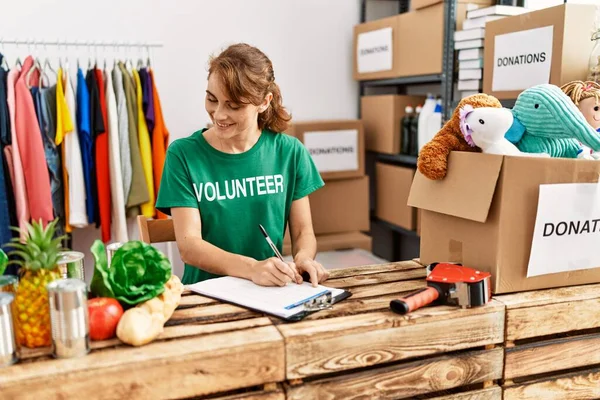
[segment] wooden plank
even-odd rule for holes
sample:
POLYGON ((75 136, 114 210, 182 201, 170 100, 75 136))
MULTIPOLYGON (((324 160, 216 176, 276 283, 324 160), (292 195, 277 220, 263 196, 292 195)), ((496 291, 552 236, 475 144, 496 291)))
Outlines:
POLYGON ((269 326, 171 341, 155 342, 139 348, 130 347, 97 351, 81 358, 56 360, 19 364, 4 369, 0 375, 0 398, 21 399, 35 399, 96 398, 99 393, 110 393, 110 397, 133 399, 176 398, 196 396, 235 390, 284 380, 284 342, 275 327, 269 326))
POLYGON ((259 391, 243 393, 213 398, 211 396, 211 400, 285 400, 285 393, 282 389, 278 387, 277 391, 259 391))
POLYGON ((373 274, 350 276, 343 278, 331 279, 331 278, 326 281, 327 286, 338 288, 351 288, 357 286, 372 285, 391 282, 414 279, 421 279, 426 277, 426 271, 423 267, 419 269, 412 269, 404 271, 388 272, 373 274))
POLYGON ((509 379, 571 369, 600 364, 600 334, 592 334, 545 341, 514 347, 506 350, 504 379, 509 379))
POLYGON ((262 315, 245 308, 225 303, 216 303, 213 305, 182 309, 177 309, 166 324, 167 326, 181 324, 191 322, 197 322, 210 323, 244 319, 261 316, 262 315))
POLYGON ((502 400, 502 389, 498 386, 494 386, 486 389, 476 390, 443 396, 431 398, 427 400, 502 400))
POLYGON ((573 302, 564 302, 533 307, 511 309, 506 311, 507 321, 507 325, 506 340, 511 341, 548 335, 600 327, 600 320, 598 317, 598 310, 600 307, 600 298, 585 300, 573 302))
POLYGON ((504 337, 504 308, 494 303, 489 306, 466 310, 443 307, 417 310, 414 314, 403 316, 386 311, 315 321, 308 321, 290 325, 276 325, 286 342, 286 379, 295 379, 359 368, 421 356, 466 349, 502 342, 504 337))
POLYGON ((506 295, 495 296, 495 299, 506 305, 508 309, 513 309, 569 302, 573 302, 600 298, 600 284, 593 284, 591 285, 586 285, 565 287, 545 290, 539 290, 506 295))
POLYGON ((286 391, 287 400, 322 399, 332 400, 339 399, 347 400, 356 399, 394 399, 411 398, 418 395, 446 390, 490 380, 500 379, 502 371, 503 357, 503 351, 501 348, 464 353, 449 356, 444 356, 381 368, 309 382, 299 386, 288 387, 286 391))
POLYGON ((398 262, 351 267, 335 269, 329 270, 330 274, 330 279, 340 278, 352 276, 364 275, 377 273, 398 271, 414 269, 424 269, 425 267, 413 261, 401 261, 403 262, 398 262))
POLYGON ((217 303, 217 300, 198 295, 192 293, 192 294, 186 296, 182 296, 178 309, 180 309, 195 306, 205 305, 217 303))
MULTIPOLYGON (((182 338, 192 336, 209 334, 239 330, 272 325, 271 321, 268 318, 264 317, 228 322, 197 325, 186 325, 166 326, 162 334, 156 339, 156 341, 182 338)), ((51 348, 47 348, 31 349, 23 348, 21 354, 21 359, 29 359, 51 355, 51 348)), ((91 350, 97 350, 120 346, 126 346, 119 339, 115 338, 107 340, 91 342, 91 350)))
POLYGON ((594 399, 600 398, 600 370, 596 369, 590 371, 529 383, 506 387, 504 389, 504 400, 571 400, 594 399))
POLYGON ((351 299, 353 300, 392 294, 398 294, 414 291, 422 288, 426 286, 426 281, 421 279, 417 280, 404 281, 398 282, 384 283, 376 285, 356 287, 351 289, 352 296, 351 299))

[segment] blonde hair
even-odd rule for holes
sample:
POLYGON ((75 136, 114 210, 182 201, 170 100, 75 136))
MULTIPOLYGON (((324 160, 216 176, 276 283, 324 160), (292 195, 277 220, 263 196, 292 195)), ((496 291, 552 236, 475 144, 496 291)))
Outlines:
POLYGON ((586 99, 594 97, 596 100, 596 104, 600 103, 600 84, 593 81, 573 81, 561 86, 561 89, 565 94, 569 96, 575 105, 579 105, 579 102, 586 99))

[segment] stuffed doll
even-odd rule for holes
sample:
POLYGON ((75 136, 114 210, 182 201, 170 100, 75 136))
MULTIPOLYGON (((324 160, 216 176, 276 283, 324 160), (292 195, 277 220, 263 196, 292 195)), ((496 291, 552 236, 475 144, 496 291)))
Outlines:
MULTIPOLYGON (((600 133, 600 84, 593 81, 573 81, 561 86, 561 90, 569 97, 582 113, 587 121, 593 129, 600 133)), ((589 148, 580 143, 580 149, 578 154, 578 158, 591 159, 600 159, 600 152, 594 152, 589 148)))
POLYGON ((534 156, 549 157, 549 154, 523 153, 517 147, 506 139, 505 135, 514 124, 514 117, 511 111, 505 108, 493 108, 485 107, 474 109, 471 105, 467 104, 459 110, 460 120, 460 128, 468 144, 473 147, 479 147, 483 153, 491 154, 521 156, 534 156))
POLYGON ((483 107, 502 108, 501 103, 495 97, 485 94, 476 94, 464 98, 460 101, 452 116, 437 133, 433 139, 423 146, 419 153, 417 165, 418 170, 426 177, 433 180, 442 180, 446 175, 448 157, 451 151, 481 152, 480 148, 469 145, 462 134, 460 127, 460 110, 468 104, 475 109, 483 107))
POLYGON ((512 110, 515 120, 514 124, 505 136, 512 143, 516 145, 519 150, 529 153, 546 153, 553 157, 576 158, 580 149, 580 142, 596 151, 600 151, 600 136, 587 122, 583 115, 567 95, 557 86, 549 84, 540 84, 525 90, 519 95, 512 110))

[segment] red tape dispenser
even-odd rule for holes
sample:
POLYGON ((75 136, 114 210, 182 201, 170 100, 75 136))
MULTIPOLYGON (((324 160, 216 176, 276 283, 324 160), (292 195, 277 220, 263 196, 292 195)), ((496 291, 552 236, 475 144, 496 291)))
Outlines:
POLYGON ((487 304, 491 299, 491 286, 490 282, 491 274, 486 272, 480 271, 457 264, 449 263, 434 263, 428 266, 429 273, 426 279, 427 287, 414 292, 403 298, 390 301, 390 309, 399 314, 406 314, 430 304, 447 305, 454 305, 463 308, 477 307, 487 304))

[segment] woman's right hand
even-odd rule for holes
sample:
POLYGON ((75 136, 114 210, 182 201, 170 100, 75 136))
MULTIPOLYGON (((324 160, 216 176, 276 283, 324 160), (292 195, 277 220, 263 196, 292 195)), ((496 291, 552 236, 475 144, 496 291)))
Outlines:
POLYGON ((297 273, 294 263, 290 264, 283 262, 276 257, 271 257, 271 258, 257 262, 253 265, 251 279, 254 283, 263 286, 284 286, 288 283, 293 282, 297 283, 301 276, 297 273))

